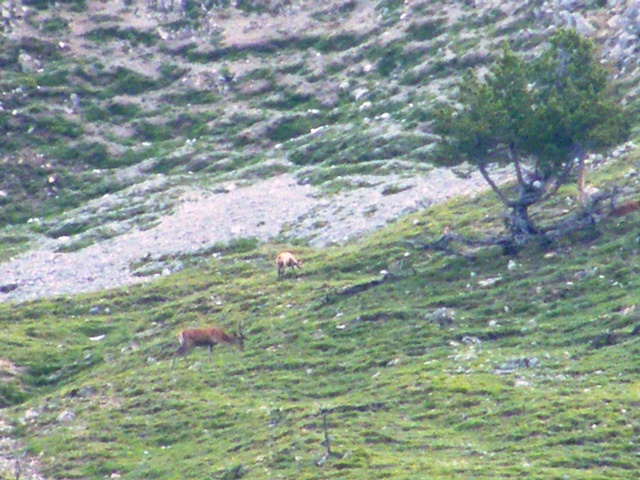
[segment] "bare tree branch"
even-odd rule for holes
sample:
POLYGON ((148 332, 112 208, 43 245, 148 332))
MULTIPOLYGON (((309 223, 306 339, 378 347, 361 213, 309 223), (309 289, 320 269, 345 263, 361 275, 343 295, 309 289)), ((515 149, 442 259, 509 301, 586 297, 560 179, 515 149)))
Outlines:
POLYGON ((508 199, 499 188, 490 176, 487 171, 485 162, 481 161, 478 165, 478 169, 485 180, 500 199, 507 208, 510 204, 508 199))
POLYGON ((590 228, 597 229, 597 223, 603 218, 607 218, 615 209, 614 199, 620 194, 620 189, 613 188, 590 198, 588 203, 573 214, 553 224, 539 229, 534 233, 526 235, 520 235, 517 239, 512 235, 502 235, 488 236, 484 238, 469 238, 454 232, 449 232, 430 242, 406 241, 407 245, 415 249, 439 251, 449 255, 461 256, 473 260, 477 256, 455 247, 456 244, 466 247, 477 248, 497 246, 501 247, 505 255, 515 255, 526 244, 532 241, 537 241, 545 245, 550 241, 554 241, 578 231, 590 228), (606 201, 610 201, 609 211, 603 213, 602 204, 606 201))
POLYGON ((522 171, 521 160, 518 152, 512 143, 510 146, 510 153, 513 160, 517 179, 519 184, 524 184, 525 182, 522 171))

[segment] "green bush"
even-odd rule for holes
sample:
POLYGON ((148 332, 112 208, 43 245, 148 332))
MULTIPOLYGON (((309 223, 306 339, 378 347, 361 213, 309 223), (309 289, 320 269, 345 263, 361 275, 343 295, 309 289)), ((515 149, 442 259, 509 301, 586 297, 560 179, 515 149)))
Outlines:
POLYGON ((84 166, 89 166, 97 168, 107 168, 114 166, 109 156, 107 148, 104 144, 97 142, 80 142, 73 145, 63 145, 58 151, 59 158, 69 165, 84 166))
POLYGON ((443 19, 436 19, 434 20, 429 20, 425 22, 417 22, 410 24, 407 31, 409 38, 404 41, 412 39, 419 41, 423 41, 430 40, 439 36, 444 32, 444 27, 447 21, 443 19))
POLYGON ((57 137, 64 137, 72 139, 78 138, 83 132, 82 127, 76 123, 63 117, 62 115, 57 114, 52 116, 44 116, 35 118, 34 122, 37 134, 48 141, 57 137))
POLYGON ((133 46, 143 45, 146 46, 153 46, 159 39, 158 34, 133 28, 121 28, 116 26, 114 27, 99 27, 84 34, 84 37, 90 40, 101 43, 114 39, 128 41, 133 46))
POLYGON ((57 3, 66 4, 70 5, 72 10, 78 12, 83 11, 87 8, 86 0, 59 0, 55 2, 52 0, 22 0, 22 5, 33 7, 39 10, 45 10, 57 3))
POLYGON ((41 30, 45 33, 49 34, 53 34, 58 33, 69 30, 69 21, 63 18, 56 16, 47 19, 43 22, 41 26, 41 30))
POLYGON ((138 95, 158 87, 158 82, 152 78, 138 73, 123 67, 118 67, 116 70, 102 80, 106 84, 106 88, 102 93, 102 98, 110 98, 121 94, 134 95, 138 95))
POLYGON ((16 405, 24 402, 28 398, 28 394, 15 382, 10 382, 3 380, 0 384, 0 409, 8 407, 12 405, 16 405))
POLYGON ((284 118, 267 131, 267 137, 271 140, 277 142, 283 142, 302 135, 309 133, 311 129, 323 123, 318 120, 304 116, 297 116, 295 117, 284 118))

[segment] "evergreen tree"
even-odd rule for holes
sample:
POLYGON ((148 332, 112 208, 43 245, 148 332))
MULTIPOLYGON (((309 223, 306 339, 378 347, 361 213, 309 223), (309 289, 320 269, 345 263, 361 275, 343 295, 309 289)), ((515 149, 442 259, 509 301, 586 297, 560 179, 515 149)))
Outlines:
POLYGON ((571 180, 571 173, 576 167, 580 168, 586 152, 602 150, 625 141, 630 134, 630 122, 627 113, 613 94, 608 83, 608 71, 598 60, 592 42, 581 37, 573 30, 561 30, 551 37, 548 48, 539 56, 525 61, 505 45, 500 57, 481 78, 470 69, 460 82, 456 102, 438 109, 433 126, 434 132, 440 135, 441 161, 452 166, 466 162, 476 167, 510 212, 509 229, 515 243, 520 244, 541 232, 529 217, 529 207, 547 200, 564 184, 571 180), (518 187, 514 190, 499 187, 492 179, 487 167, 491 163, 513 165, 518 187))

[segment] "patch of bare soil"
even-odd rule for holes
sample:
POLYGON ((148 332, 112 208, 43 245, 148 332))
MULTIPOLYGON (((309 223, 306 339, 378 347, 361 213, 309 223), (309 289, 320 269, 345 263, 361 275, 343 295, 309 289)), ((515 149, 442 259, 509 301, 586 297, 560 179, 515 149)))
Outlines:
MULTIPOLYGON (((133 275, 130 265, 146 256, 196 252, 210 248, 219 242, 226 243, 235 239, 253 237, 266 241, 284 233, 288 239, 304 239, 312 246, 321 248, 334 244, 341 244, 371 232, 402 216, 434 203, 444 201, 455 196, 473 194, 486 189, 487 185, 478 174, 463 180, 447 169, 436 169, 428 175, 408 178, 372 177, 370 181, 373 186, 358 188, 327 198, 315 187, 298 183, 292 175, 281 175, 244 187, 227 186, 223 194, 194 190, 184 195, 172 214, 164 217, 153 229, 132 231, 69 253, 57 251, 64 239, 48 242, 39 248, 0 264, 0 301, 22 301, 54 296, 96 291, 148 281, 149 277, 133 275)), ((507 177, 498 174, 498 181, 507 177)))

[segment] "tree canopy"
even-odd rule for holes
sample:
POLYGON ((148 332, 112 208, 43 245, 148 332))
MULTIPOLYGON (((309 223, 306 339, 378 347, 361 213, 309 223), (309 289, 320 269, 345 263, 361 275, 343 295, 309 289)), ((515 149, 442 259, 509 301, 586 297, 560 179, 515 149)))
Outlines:
POLYGON ((528 217, 528 207, 549 198, 563 184, 570 180, 572 169, 581 164, 586 152, 604 149, 625 141, 630 133, 629 116, 611 89, 608 70, 599 61, 593 43, 571 30, 560 30, 550 38, 547 48, 538 55, 530 58, 518 55, 506 44, 496 62, 482 75, 473 70, 468 70, 459 83, 457 96, 454 101, 439 108, 435 115, 433 129, 441 138, 441 161, 452 166, 467 162, 478 169, 495 192, 511 211, 511 234, 528 236, 539 232, 528 217), (515 194, 497 186, 486 169, 490 163, 513 165, 518 184, 515 194))

